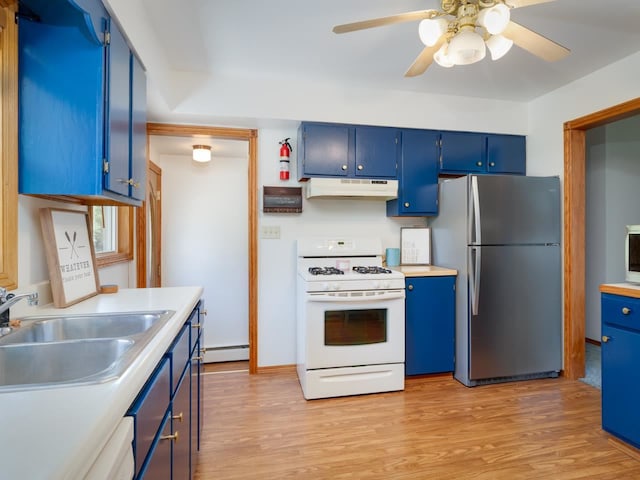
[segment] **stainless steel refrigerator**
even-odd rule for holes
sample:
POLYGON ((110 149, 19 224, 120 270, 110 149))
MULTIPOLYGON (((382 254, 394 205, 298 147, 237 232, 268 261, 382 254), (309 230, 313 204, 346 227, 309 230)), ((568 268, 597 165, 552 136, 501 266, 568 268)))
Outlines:
POLYGON ((562 363, 561 253, 560 249, 561 219, 560 187, 558 177, 537 177, 494 175, 471 175, 442 181, 440 185, 439 215, 431 220, 433 264, 457 269, 456 293, 455 378, 467 386, 515 380, 558 376, 562 363))

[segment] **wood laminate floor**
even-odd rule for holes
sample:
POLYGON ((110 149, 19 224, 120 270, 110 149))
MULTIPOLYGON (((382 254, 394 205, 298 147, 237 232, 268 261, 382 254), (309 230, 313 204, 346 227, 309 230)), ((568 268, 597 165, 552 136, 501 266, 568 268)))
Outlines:
POLYGON ((407 379, 405 391, 399 392, 306 401, 302 395, 295 372, 292 368, 250 376, 247 372, 210 372, 204 375, 205 412, 203 441, 194 477, 198 480, 301 479, 365 479, 506 480, 529 479, 558 480, 593 479, 605 480, 640 479, 640 452, 611 439, 600 427, 600 390, 580 382, 563 379, 537 380, 467 388, 448 376, 407 379))

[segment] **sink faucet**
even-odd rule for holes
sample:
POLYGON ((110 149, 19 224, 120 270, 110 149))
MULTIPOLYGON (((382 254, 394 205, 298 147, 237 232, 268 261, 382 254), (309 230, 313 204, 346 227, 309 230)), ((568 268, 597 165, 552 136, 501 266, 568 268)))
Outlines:
POLYGON ((38 294, 37 292, 15 295, 9 292, 4 288, 0 286, 0 327, 6 327, 9 323, 9 308, 20 300, 26 298, 30 306, 38 305, 38 294))

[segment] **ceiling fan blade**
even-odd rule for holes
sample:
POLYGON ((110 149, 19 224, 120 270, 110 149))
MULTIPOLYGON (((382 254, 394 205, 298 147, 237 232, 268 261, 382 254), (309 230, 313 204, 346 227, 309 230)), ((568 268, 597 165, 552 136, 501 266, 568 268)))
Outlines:
POLYGON ((436 17, 437 16, 442 15, 442 13, 435 10, 421 10, 385 17, 384 17, 346 24, 338 25, 333 28, 333 32, 338 34, 371 28, 399 23, 436 17))
POLYGON ((533 54, 547 61, 551 62, 560 60, 569 55, 570 50, 563 46, 517 23, 510 21, 507 27, 502 34, 509 39, 513 40, 515 44, 533 54))
POLYGON ((433 61, 433 56, 441 47, 445 40, 445 36, 443 35, 434 46, 428 46, 423 49, 406 72, 404 76, 407 77, 412 77, 420 75, 426 71, 433 61))
POLYGON ((544 3, 548 3, 556 0, 505 0, 506 5, 512 8, 520 8, 529 6, 544 3))

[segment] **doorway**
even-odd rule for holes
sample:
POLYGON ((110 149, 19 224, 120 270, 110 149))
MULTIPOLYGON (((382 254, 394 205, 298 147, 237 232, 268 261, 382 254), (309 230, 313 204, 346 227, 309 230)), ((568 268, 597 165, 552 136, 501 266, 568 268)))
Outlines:
POLYGON ((586 130, 631 117, 640 113, 640 97, 627 102, 566 122, 564 128, 564 292, 564 376, 574 380, 585 376, 585 230, 586 192, 585 188, 586 170, 586 130))
POLYGON ((147 187, 146 198, 141 207, 137 209, 136 222, 136 229, 137 247, 136 258, 137 288, 152 288, 161 286, 161 180, 162 172, 159 166, 148 159, 147 178, 147 187))
MULTIPOLYGON (((257 373, 257 356, 258 352, 257 339, 257 254, 257 130, 249 129, 236 129, 216 127, 147 123, 147 134, 148 142, 150 136, 208 137, 214 139, 226 139, 246 141, 248 145, 248 174, 247 178, 248 224, 248 320, 249 342, 249 373, 257 373)), ((213 311, 210 305, 204 307, 211 312, 213 311)))

